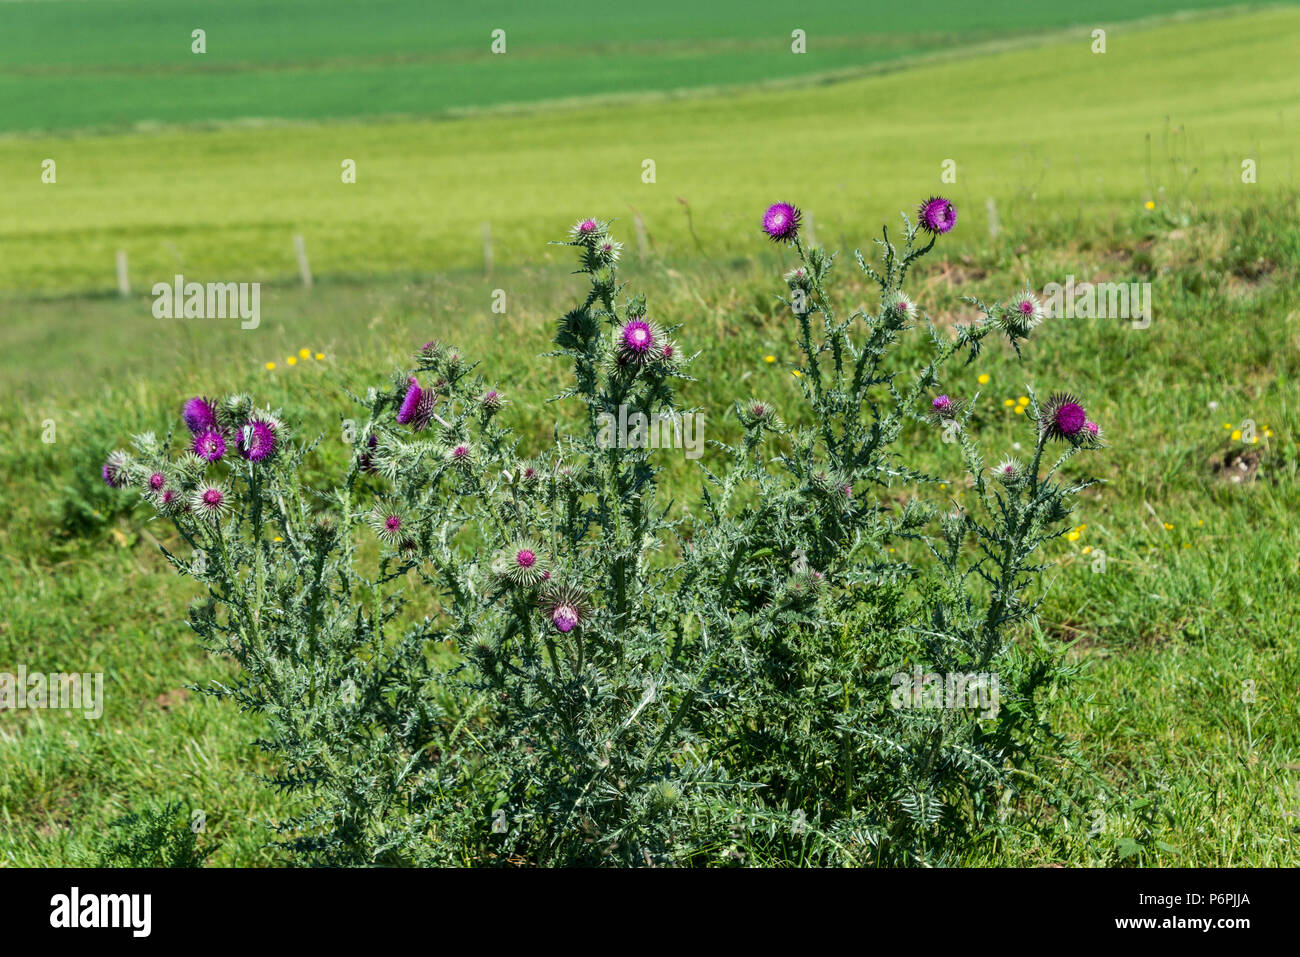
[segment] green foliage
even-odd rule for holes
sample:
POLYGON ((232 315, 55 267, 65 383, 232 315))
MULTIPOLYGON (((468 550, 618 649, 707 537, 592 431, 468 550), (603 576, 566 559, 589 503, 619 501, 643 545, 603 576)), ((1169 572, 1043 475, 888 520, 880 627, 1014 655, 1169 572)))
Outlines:
POLYGON ((190 815, 182 802, 170 802, 162 804, 152 804, 140 811, 129 813, 110 822, 108 830, 96 843, 91 852, 89 866, 106 867, 190 868, 203 866, 205 860, 212 852, 212 848, 202 846, 190 815))
POLYGON ((280 846, 314 864, 515 863, 547 865, 719 863, 777 858, 820 864, 945 863, 958 848, 989 839, 1010 815, 1006 798, 1034 790, 1073 810, 1042 776, 1063 748, 1040 713, 1040 695, 1064 676, 1054 647, 1010 641, 1034 616, 1028 591, 1044 568, 1037 550, 1060 531, 1083 484, 1059 480, 1061 465, 1098 442, 1077 428, 1054 464, 1043 469, 1057 398, 1031 411, 1032 462, 988 479, 969 427, 975 402, 929 402, 947 364, 975 357, 990 334, 1022 340, 1034 325, 997 302, 949 338, 928 326, 929 361, 904 375, 893 358, 921 314, 901 293, 909 267, 932 248, 906 219, 902 249, 882 238, 879 267, 858 255, 860 271, 879 286, 880 310, 838 313, 831 291, 834 257, 795 242, 803 266, 787 275, 791 318, 798 330, 805 425, 788 426, 767 401, 737 399, 742 440, 712 445, 726 468, 700 466, 700 509, 683 513, 659 499, 662 453, 633 433, 614 436, 612 422, 683 422, 674 396, 692 361, 637 295, 625 296, 607 224, 584 220, 568 241, 591 285, 585 300, 558 320, 554 355, 570 362, 573 380, 554 400, 581 404, 580 427, 526 458, 498 415, 507 401, 454 346, 428 342, 389 384, 354 399, 361 411, 347 470, 325 489, 303 484, 318 443, 293 441, 279 414, 239 394, 208 405, 228 452, 215 468, 149 433, 134 437, 135 456, 111 461, 176 528, 192 552, 167 558, 208 590, 188 616, 207 649, 239 663, 238 679, 205 689, 266 720, 259 746, 278 768, 266 783, 284 793, 293 811, 275 824, 280 846), (941 515, 917 492, 932 479, 907 461, 917 434, 960 444, 980 507, 941 515), (931 703, 897 690, 913 670, 992 682, 992 697, 931 703), (270 455, 253 454, 255 429, 274 436, 270 455))

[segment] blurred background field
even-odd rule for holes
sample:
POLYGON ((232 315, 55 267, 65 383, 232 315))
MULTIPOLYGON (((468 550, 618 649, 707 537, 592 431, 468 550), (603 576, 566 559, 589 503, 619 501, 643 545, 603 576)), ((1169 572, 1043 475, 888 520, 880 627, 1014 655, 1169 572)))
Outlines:
MULTIPOLYGON (((913 277, 913 296, 942 329, 971 315, 961 295, 993 299, 1065 279, 1151 282, 1155 318, 1145 331, 1117 319, 1052 320, 1018 357, 993 349, 944 386, 980 398, 979 432, 991 459, 1025 438, 1029 425, 1014 409, 1025 388, 1081 392, 1113 446, 1091 463, 1107 482, 1084 500, 1071 535, 1059 542, 1042 612, 1046 638, 1072 642, 1085 676, 1056 710, 1100 776, 1090 786, 1110 829, 970 850, 968 864, 1293 864, 1300 811, 1298 427, 1300 208, 1297 192, 1300 8, 1216 9, 1213 3, 937 4, 889 8, 834 2, 790 14, 776 4, 654 5, 603 23, 560 3, 438 11, 417 4, 92 2, 0 2, 0 179, 0 653, 0 669, 104 671, 110 706, 100 722, 57 712, 0 712, 0 865, 80 862, 110 819, 150 801, 174 797, 205 811, 217 864, 274 863, 261 822, 281 811, 256 782, 251 721, 185 689, 225 668, 200 652, 182 619, 193 585, 172 575, 156 549, 168 534, 98 479, 99 462, 132 431, 169 428, 185 396, 242 388, 329 438, 348 408, 343 391, 380 383, 428 338, 457 341, 513 401, 504 415, 538 448, 565 409, 542 404, 563 378, 546 351, 552 322, 580 291, 557 240, 580 214, 610 217, 627 248, 623 276, 700 357, 683 401, 704 409, 711 438, 732 434, 727 404, 750 394, 791 403, 793 333, 774 298, 791 257, 757 234, 765 204, 783 198, 814 211, 817 239, 848 254, 931 192, 956 200, 960 224, 913 277), (153 318, 148 287, 181 271, 189 281, 263 281, 261 324, 153 318), (298 283, 291 236, 304 234, 316 278, 309 292, 298 283), (117 249, 128 252, 133 296, 118 297, 113 270, 117 249), (208 29, 207 59, 188 53, 192 27, 208 29), (482 223, 492 224, 494 269, 484 275, 482 223), (494 27, 507 29, 507 55, 486 52, 494 27), (793 28, 808 31, 808 54, 788 52, 793 28), (632 210, 643 216, 651 245, 639 251, 632 210), (339 182, 342 159, 357 160, 357 184, 339 182), (1090 52, 1095 26, 1107 28, 1107 53, 1090 52), (40 182, 44 158, 57 159, 58 183, 40 182), (1256 162, 1257 183, 1241 182, 1245 159, 1256 162), (945 159, 956 162, 956 183, 939 179, 945 159), (490 311, 495 289, 506 292, 506 313, 490 311), (642 160, 655 160, 655 183, 642 182, 642 160)), ((955 452, 917 432, 920 462, 951 481, 926 492, 940 502, 963 495, 955 452)), ((664 461, 681 500, 696 492, 683 461, 664 461)), ((345 449, 326 441, 323 470, 345 449)), ((919 340, 901 361, 920 362, 919 340)))

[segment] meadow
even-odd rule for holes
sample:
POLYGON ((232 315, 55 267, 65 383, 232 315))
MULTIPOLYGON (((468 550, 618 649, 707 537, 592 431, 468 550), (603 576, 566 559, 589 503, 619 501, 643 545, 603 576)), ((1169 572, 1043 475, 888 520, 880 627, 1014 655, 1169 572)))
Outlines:
POLYGON ((182 271, 196 281, 265 281, 295 277, 292 235, 303 234, 315 274, 340 279, 483 268, 482 225, 489 223, 498 267, 545 262, 554 222, 597 208, 627 223, 639 211, 655 253, 669 259, 700 254, 715 261, 747 254, 756 196, 798 194, 822 241, 849 239, 875 227, 895 192, 911 195, 936 188, 945 160, 955 163, 954 200, 975 217, 995 197, 1003 218, 1104 221, 1134 204, 1191 189, 1206 200, 1230 205, 1241 193, 1241 160, 1259 158, 1257 190, 1273 190, 1294 183, 1294 136, 1285 116, 1298 91, 1292 61, 1300 11, 1285 7, 1247 16, 1223 16, 1149 28, 1115 26, 1105 54, 1093 54, 1087 29, 1046 47, 1014 50, 974 62, 954 61, 876 77, 773 91, 565 108, 443 121, 340 122, 109 134, 62 134, 0 139, 0 174, 8 186, 0 218, 0 293, 113 292, 115 253, 126 251, 137 291, 182 271), (41 182, 44 159, 57 162, 57 184, 41 182), (341 182, 344 159, 356 161, 356 183, 341 182), (644 161, 654 161, 654 183, 643 182, 644 161))
MULTIPOLYGON (((1070 534, 1055 544, 1034 641, 1068 641, 1081 675, 1053 704, 1054 717, 1084 757, 1061 774, 1081 776, 1099 824, 970 850, 960 864, 1295 866, 1300 804, 1298 467, 1300 226, 1295 178, 1298 10, 1275 9, 1110 29, 1108 53, 1092 55, 1086 29, 1070 38, 812 86, 422 119, 358 120, 363 104, 295 98, 303 123, 0 137, 0 171, 9 187, 0 220, 0 442, 0 664, 104 672, 110 708, 99 722, 53 711, 4 714, 0 734, 0 866, 87 862, 108 821, 150 802, 174 798, 204 813, 216 865, 276 864, 261 822, 285 812, 257 781, 256 722, 186 689, 230 669, 202 654, 181 618, 194 584, 170 575, 157 550, 167 534, 98 479, 103 454, 138 427, 166 428, 178 396, 245 388, 327 436, 337 435, 344 389, 365 388, 428 338, 456 341, 514 396, 550 395, 561 381, 558 365, 537 358, 576 291, 568 269, 547 247, 580 214, 611 216, 628 249, 626 276, 700 358, 682 403, 704 409, 718 437, 735 430, 722 413, 732 399, 754 394, 791 404, 793 328, 774 300, 789 254, 762 244, 757 218, 770 200, 784 198, 815 211, 817 238, 846 254, 918 198, 943 189, 962 212, 952 243, 913 277, 913 296, 943 329, 970 317, 965 294, 991 299, 1066 278, 1150 283, 1155 312, 1149 329, 1118 319, 1056 319, 1050 343, 989 350, 952 385, 979 398, 981 435, 1009 447, 1029 428, 1016 398, 1066 381, 1089 398, 1110 443, 1070 534), (180 270, 190 279, 264 280, 262 325, 153 319, 144 289, 180 270), (297 286, 289 237, 306 234, 318 282, 310 292, 297 286), (112 293, 113 251, 129 251, 137 296, 112 293), (483 276, 481 222, 492 222, 496 268, 483 276), (629 205, 643 215, 654 245, 638 252, 629 205), (57 187, 38 181, 43 156, 60 156, 57 187), (340 158, 358 160, 357 184, 339 184, 340 158), (1242 183, 1242 159, 1258 162, 1258 182, 1242 183), (939 182, 943 160, 956 160, 956 184, 939 182), (656 159, 656 183, 641 182, 642 159, 656 159), (992 197, 1001 225, 992 236, 984 202, 992 197), (505 314, 491 312, 493 289, 507 295, 505 314)), ((79 101, 95 77, 77 63, 122 64, 124 123, 257 116, 216 103, 203 118, 161 114, 156 86, 130 86, 132 64, 164 71, 184 58, 125 41, 132 21, 85 3, 89 55, 58 57, 47 26, 71 4, 16 4, 4 14, 29 33, 0 76, 79 101)), ((940 38, 911 10, 874 23, 872 56, 923 52, 1006 33, 1006 5, 951 5, 940 38)), ((410 54, 416 5, 393 3, 392 29, 354 43, 327 20, 345 6, 331 3, 295 48, 304 62, 410 54)), ((719 35, 756 45, 774 9, 762 7, 731 34, 665 26, 658 33, 698 67, 692 86, 760 80, 707 48, 719 35)), ((581 25, 539 5, 531 29, 553 54, 498 85, 471 82, 488 106, 514 102, 584 42, 581 25)), ((494 13, 489 7, 428 43, 449 64, 478 43, 494 13)), ((235 4, 246 61, 281 62, 266 21, 235 4)), ((540 448, 561 412, 524 401, 502 413, 540 448)), ((911 437, 937 475, 957 475, 956 451, 918 433, 911 437)), ((596 74, 566 76, 560 95, 586 94, 596 74)), ((956 479, 929 490, 936 502, 962 500, 956 479)), ((671 459, 667 471, 681 499, 696 493, 671 459)), ((29 101, 14 130, 51 115, 29 101)), ((371 67, 400 87, 402 62, 371 67)), ((635 83, 638 92, 670 89, 661 76, 635 83)), ((1120 18, 1123 4, 1096 4, 1097 17, 1120 18)), ((409 113, 449 106, 413 96, 409 113)), ((68 107, 67 126, 98 122, 68 107)), ((153 24, 160 10, 126 4, 153 24)), ((274 70, 291 94, 296 71, 274 70)), ((823 12, 826 33, 844 10, 823 12)), ((1047 13, 1036 29, 1065 26, 1047 13)))

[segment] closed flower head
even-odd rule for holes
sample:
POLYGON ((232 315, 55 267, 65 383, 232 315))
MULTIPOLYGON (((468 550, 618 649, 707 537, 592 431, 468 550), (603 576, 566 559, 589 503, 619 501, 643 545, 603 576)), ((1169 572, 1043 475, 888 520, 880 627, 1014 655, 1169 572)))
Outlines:
POLYGON ((109 454, 101 470, 101 474, 104 481, 110 488, 122 488, 128 484, 131 462, 130 455, 120 450, 115 450, 109 454))
POLYGON ((540 552, 533 542, 525 540, 516 542, 496 555, 492 564, 492 570, 497 577, 504 582, 518 587, 534 587, 543 581, 544 570, 540 552))
POLYGON ((568 586, 549 585, 543 592, 538 601, 538 606, 543 615, 547 618, 556 630, 562 633, 568 633, 586 623, 590 616, 590 609, 586 602, 585 595, 581 590, 568 586))
POLYGON ((408 537, 409 530, 407 517, 401 507, 394 502, 384 501, 375 506, 367 516, 367 521, 379 540, 387 546, 395 546, 400 544, 408 537))

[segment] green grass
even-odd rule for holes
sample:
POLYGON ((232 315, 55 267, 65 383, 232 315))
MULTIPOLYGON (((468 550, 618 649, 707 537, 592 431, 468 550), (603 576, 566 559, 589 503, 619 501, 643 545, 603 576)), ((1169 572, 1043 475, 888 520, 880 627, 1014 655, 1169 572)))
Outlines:
MULTIPOLYGON (((1087 786, 1109 829, 1095 838, 1064 830, 972 854, 970 864, 1117 863, 1197 865, 1295 865, 1297 684, 1300 670, 1293 624, 1300 619, 1297 443, 1300 235, 1294 198, 1286 205, 1209 215, 1189 209, 1190 225, 1174 228, 1139 214, 1093 232, 1085 250, 1072 233, 1018 227, 967 257, 943 256, 915 276, 919 300, 943 323, 960 314, 959 293, 992 297, 1018 285, 1022 274, 1098 276, 1152 281, 1157 313, 1150 330, 1111 320, 1051 321, 1020 362, 1006 350, 994 350, 944 384, 956 394, 971 395, 987 373, 977 428, 991 456, 1026 438, 1026 422, 1001 403, 1026 389, 1076 388, 1105 427, 1112 448, 1091 460, 1107 483, 1081 503, 1077 541, 1060 540, 1042 614, 1047 635, 1073 641, 1085 677, 1055 704, 1060 727, 1077 740, 1094 773, 1087 786), (1235 447, 1223 425, 1245 417, 1273 433, 1247 449, 1262 456, 1256 481, 1236 485, 1220 475, 1216 460, 1235 447), (1244 680, 1256 682, 1259 703, 1247 708, 1240 698, 1244 680), (1108 554, 1105 573, 1092 572, 1096 548, 1108 554)), ((165 428, 183 395, 245 387, 330 437, 346 404, 340 390, 377 382, 416 341, 439 336, 466 344, 514 400, 505 413, 531 447, 544 444, 558 410, 539 401, 561 382, 560 366, 532 358, 547 347, 549 321, 578 293, 578 281, 556 268, 513 277, 535 291, 496 318, 470 312, 478 284, 460 280, 277 291, 274 302, 287 321, 252 334, 213 334, 194 322, 166 330, 177 350, 130 349, 131 305, 109 300, 34 304, 26 325, 53 325, 52 351, 34 361, 0 341, 0 378, 26 399, 0 412, 4 449, 0 661, 26 663, 29 669, 104 671, 110 707, 98 723, 63 713, 6 714, 0 726, 0 860, 13 864, 65 863, 117 814, 147 798, 179 797, 206 812, 219 864, 269 863, 259 823, 278 811, 253 778, 255 727, 233 710, 180 692, 186 684, 224 673, 227 666, 205 659, 181 620, 192 586, 169 572, 156 548, 166 534, 98 485, 97 464, 130 429, 165 428), (323 350, 328 358, 284 366, 284 356, 302 345, 323 350), (92 337, 105 348, 98 359, 71 344, 92 337), (36 440, 47 418, 57 424, 56 444, 36 440)), ((734 431, 723 411, 730 399, 756 393, 793 408, 793 329, 772 303, 780 257, 765 250, 757 259, 716 271, 645 265, 627 275, 666 322, 687 321, 682 344, 704 350, 683 401, 705 409, 710 436, 734 431)), ((954 482, 925 494, 962 499, 955 452, 919 432, 910 440, 923 465, 954 482)), ((669 460, 669 478, 680 502, 695 494, 683 461, 669 460)), ((920 361, 919 343, 903 363, 920 361)))
MULTIPOLYGON (((380 0, 362 5, 344 0, 235 0, 178 3, 171 0, 68 0, 6 3, 0 45, 0 95, 7 103, 0 130, 55 130, 158 122, 179 123, 261 117, 311 119, 403 114, 426 115, 458 109, 586 96, 743 83, 875 66, 929 52, 1074 25, 1095 26, 1140 15, 1125 0, 1084 0, 1065 6, 998 0, 981 4, 942 0, 921 6, 829 0, 794 11, 776 0, 721 0, 705 5, 676 0, 592 9, 558 0, 461 4, 415 0, 380 0), (506 30, 506 54, 491 54, 489 40, 494 29, 506 30), (191 33, 197 27, 207 31, 206 54, 191 52, 191 33), (791 54, 791 31, 805 30, 808 52, 791 54)), ((1147 0, 1141 15, 1218 8, 1225 0, 1147 0)))
POLYGON ((1103 221, 1143 202, 1176 193, 1218 206, 1294 188, 1299 80, 1293 66, 1300 10, 1286 9, 1156 27, 1112 28, 1105 55, 1092 54, 1086 29, 1067 42, 815 87, 570 108, 439 121, 347 122, 104 135, 61 134, 0 140, 0 175, 8 186, 0 217, 0 293, 111 292, 116 250, 128 252, 135 290, 180 273, 199 281, 269 281, 297 275, 291 236, 303 233, 318 276, 426 275, 482 267, 482 225, 491 223, 496 263, 503 267, 545 262, 555 223, 597 210, 631 225, 632 207, 641 212, 656 250, 669 259, 698 252, 682 203, 688 201, 701 250, 715 261, 746 253, 764 204, 780 195, 814 211, 818 236, 838 241, 877 227, 885 211, 941 187, 953 197, 972 231, 982 228, 986 198, 996 197, 1003 218, 1103 221), (1241 162, 1257 160, 1258 184, 1241 184, 1241 162), (57 184, 39 181, 46 157, 57 161, 57 184), (357 183, 340 183, 342 160, 357 162, 357 183), (644 159, 656 162, 656 183, 641 182, 644 159), (941 183, 941 165, 956 162, 956 184, 941 183))
MULTIPOLYGON (((773 299, 790 256, 755 236, 756 213, 776 194, 813 207, 823 241, 852 248, 937 181, 939 159, 956 157, 962 223, 913 277, 912 294, 943 327, 970 314, 958 296, 1003 297, 1024 284, 1079 279, 1151 282, 1156 316, 1146 331, 1115 320, 1050 320, 1018 358, 995 348, 943 384, 956 395, 982 394, 976 429, 991 457, 1024 440, 1027 426, 1002 400, 1065 387, 1081 393, 1112 446, 1087 462, 1105 482, 1080 503, 1079 538, 1056 543, 1041 616, 1046 636, 1071 642, 1083 676, 1054 702, 1055 717, 1092 770, 1070 770, 1106 823, 1094 837, 1060 825, 966 855, 965 864, 1296 866, 1300 816, 1299 652, 1300 508, 1300 204, 1294 186, 1292 11, 1113 33, 1105 59, 1071 47, 1013 52, 808 90, 451 122, 359 124, 0 141, 6 183, 48 148, 69 149, 57 189, 15 184, 0 215, 0 288, 57 292, 103 288, 118 244, 130 249, 138 279, 182 266, 191 279, 290 275, 289 233, 305 229, 322 279, 310 294, 288 282, 264 288, 262 327, 154 319, 143 295, 0 299, 0 584, 0 670, 104 672, 108 705, 99 722, 62 712, 0 712, 0 866, 80 863, 111 820, 152 800, 179 799, 205 812, 216 865, 275 864, 263 823, 286 810, 256 781, 255 722, 184 687, 230 674, 230 665, 204 656, 183 621, 193 584, 172 574, 157 549, 169 536, 98 481, 99 461, 131 431, 167 428, 186 395, 245 388, 326 437, 337 436, 347 389, 380 381, 419 341, 457 340, 513 400, 502 414, 537 448, 565 410, 541 403, 563 379, 556 361, 535 359, 582 285, 539 244, 560 234, 578 210, 621 215, 632 202, 648 216, 659 254, 629 257, 625 277, 701 356, 682 402, 704 409, 711 438, 731 434, 727 403, 752 393, 793 408, 793 329, 773 299), (335 194, 296 166, 347 141, 374 149, 354 195, 335 194), (499 238, 497 274, 485 280, 476 260, 477 222, 488 216, 499 238), (708 261, 694 260, 677 194, 688 196, 708 261), (1224 455, 1259 456, 1254 481, 1233 483, 1224 455), (658 187, 641 186, 638 165, 646 143, 661 157, 658 187), (1004 231, 990 240, 981 211, 985 195, 998 196, 1004 231), (1223 427, 1250 418, 1261 428, 1260 444, 1244 447, 1223 427), (1260 159, 1260 184, 1239 183, 1240 157, 1260 159), (791 116, 801 120, 809 139, 770 137, 791 116), (488 311, 493 287, 508 290, 506 315, 488 311), (328 358, 284 363, 304 346, 328 358), (1257 704, 1242 702, 1243 681, 1255 681, 1257 704)), ((918 430, 908 438, 922 465, 952 481, 924 492, 938 501, 964 496, 955 451, 918 430)), ((697 493, 684 462, 665 461, 678 502, 697 493)), ((848 297, 870 302, 870 289, 849 284, 848 297)), ((918 343, 900 361, 920 362, 918 343)))

